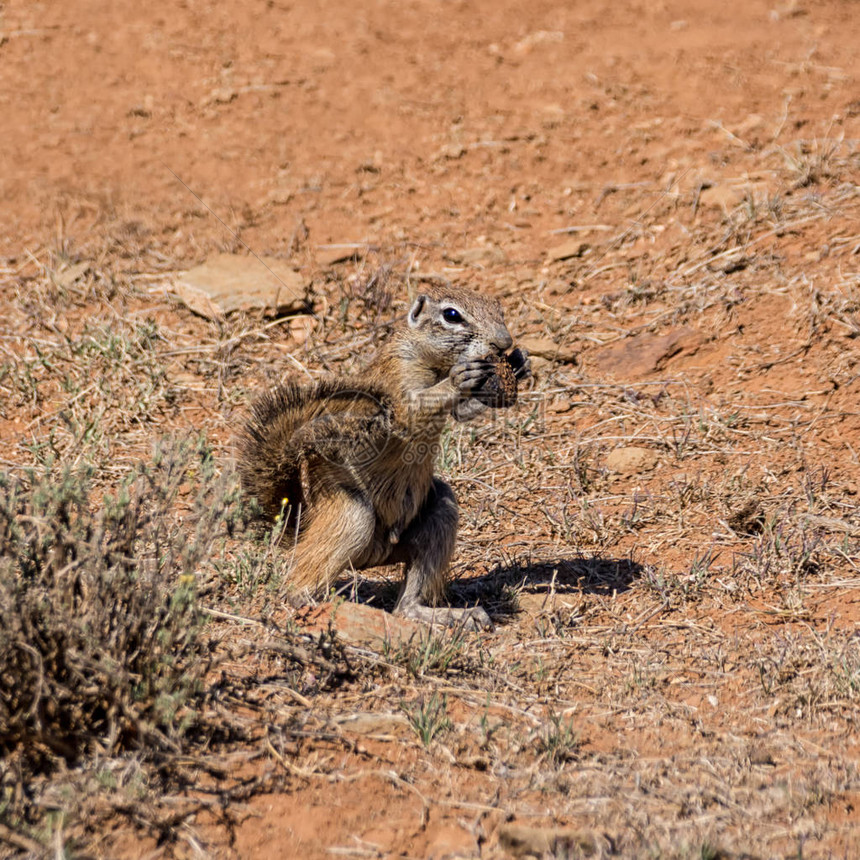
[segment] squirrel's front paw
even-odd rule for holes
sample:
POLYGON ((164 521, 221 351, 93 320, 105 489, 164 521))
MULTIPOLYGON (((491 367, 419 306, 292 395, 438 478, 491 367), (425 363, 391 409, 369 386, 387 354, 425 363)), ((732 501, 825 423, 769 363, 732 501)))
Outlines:
POLYGON ((472 395, 481 389, 489 378, 495 374, 495 365, 487 359, 475 359, 455 365, 451 370, 449 376, 453 385, 464 395, 472 395))

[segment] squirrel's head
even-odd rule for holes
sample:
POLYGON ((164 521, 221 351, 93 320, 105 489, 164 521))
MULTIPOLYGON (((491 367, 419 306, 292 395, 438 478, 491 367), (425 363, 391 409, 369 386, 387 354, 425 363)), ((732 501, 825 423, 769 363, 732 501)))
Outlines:
POLYGON ((505 324, 502 309, 498 300, 465 289, 454 287, 434 286, 416 297, 408 313, 408 326, 411 331, 420 335, 416 344, 424 361, 433 367, 441 377, 445 376, 455 364, 472 359, 477 359, 504 352, 512 346, 513 340, 505 324))

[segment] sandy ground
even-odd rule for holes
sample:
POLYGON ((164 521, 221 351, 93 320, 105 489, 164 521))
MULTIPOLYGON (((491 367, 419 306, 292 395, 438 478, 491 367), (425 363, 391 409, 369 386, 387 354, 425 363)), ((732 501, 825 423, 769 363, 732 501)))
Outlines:
MULTIPOLYGON (((456 670, 411 672, 397 661, 309 699, 266 690, 267 741, 241 764, 247 774, 279 771, 283 784, 237 805, 233 829, 202 814, 164 845, 125 822, 118 838, 95 834, 100 856, 329 857, 860 857, 858 578, 860 254, 858 7, 833 0, 579 2, 427 0, 317 4, 252 0, 0 4, 0 269, 3 468, 32 463, 37 441, 68 432, 57 417, 67 400, 36 351, 102 327, 154 324, 161 335, 152 357, 167 381, 142 407, 121 372, 100 419, 112 437, 110 485, 164 433, 204 430, 226 464, 237 423, 254 390, 299 370, 349 372, 372 354, 374 328, 404 312, 407 289, 431 273, 501 297, 513 334, 533 346, 536 382, 517 411, 453 433, 440 465, 464 508, 455 595, 495 606, 496 632, 463 643, 456 670), (307 325, 202 321, 173 297, 175 276, 220 250, 284 259, 311 284, 318 319, 307 325), (436 696, 450 721, 425 747, 412 718, 436 696), (26 365, 44 384, 39 397, 26 397, 15 373, 26 365), (348 720, 372 713, 363 729, 348 720)), ((244 614, 261 611, 262 598, 225 581, 219 592, 244 614)))

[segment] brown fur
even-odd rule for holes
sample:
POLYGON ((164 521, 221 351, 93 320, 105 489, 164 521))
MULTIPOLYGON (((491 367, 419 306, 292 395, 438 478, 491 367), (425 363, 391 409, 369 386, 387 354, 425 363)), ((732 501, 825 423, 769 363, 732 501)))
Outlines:
MULTIPOLYGON (((405 579, 395 611, 422 620, 485 626, 491 623, 483 610, 432 609, 444 594, 457 531, 457 505, 451 488, 433 475, 438 441, 448 414, 465 421, 487 408, 475 396, 498 365, 498 356, 512 345, 498 301, 461 289, 439 287, 420 295, 409 310, 408 327, 400 328, 361 378, 329 380, 309 385, 286 384, 261 396, 253 406, 251 418, 238 442, 239 471, 245 491, 256 497, 268 516, 285 515, 299 533, 290 578, 291 587, 315 594, 326 592, 343 570, 400 562, 406 564, 405 579), (460 319, 452 322, 444 317, 453 307, 460 319)), ((519 352, 518 374, 528 374, 528 359, 519 352)))

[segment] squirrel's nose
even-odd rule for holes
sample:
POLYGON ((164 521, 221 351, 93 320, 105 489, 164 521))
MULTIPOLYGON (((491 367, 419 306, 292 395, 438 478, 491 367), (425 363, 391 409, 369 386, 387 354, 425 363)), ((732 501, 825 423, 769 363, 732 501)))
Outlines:
POLYGON ((506 327, 502 326, 497 329, 497 330, 491 340, 491 345, 500 351, 505 351, 511 347, 514 341, 506 327))

